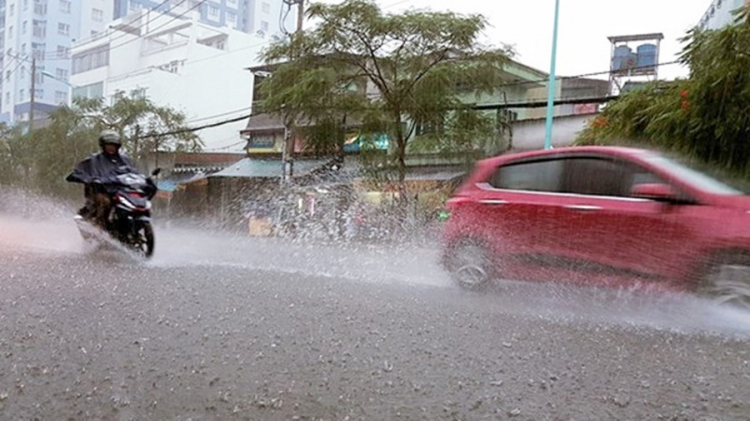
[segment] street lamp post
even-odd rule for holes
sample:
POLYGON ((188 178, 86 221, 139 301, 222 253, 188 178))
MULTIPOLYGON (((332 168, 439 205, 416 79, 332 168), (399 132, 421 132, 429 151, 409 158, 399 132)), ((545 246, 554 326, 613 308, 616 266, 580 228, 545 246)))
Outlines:
POLYGON ((554 111, 554 102, 556 90, 556 64, 557 42, 558 29, 559 11, 559 4, 560 0, 555 0, 554 24, 553 35, 551 62, 548 87, 548 95, 546 120, 545 143, 544 149, 552 149, 552 134, 554 111))
POLYGON ((68 81, 58 77, 46 71, 41 71, 40 73, 45 76, 58 81, 66 85, 70 90, 71 94, 68 98, 69 103, 72 99, 72 94, 74 89, 78 87, 78 86, 70 84, 68 81))

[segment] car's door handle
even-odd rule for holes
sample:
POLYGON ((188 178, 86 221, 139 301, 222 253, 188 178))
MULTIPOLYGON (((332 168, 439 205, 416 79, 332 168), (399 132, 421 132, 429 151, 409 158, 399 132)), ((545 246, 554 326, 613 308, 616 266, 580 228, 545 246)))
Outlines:
POLYGON ((570 205, 564 207, 569 210, 583 212, 587 212, 601 210, 602 208, 598 206, 586 205, 570 205))
POLYGON ((494 200, 489 199, 485 200, 481 200, 478 202, 482 204, 493 205, 503 205, 508 204, 508 201, 502 200, 494 200))

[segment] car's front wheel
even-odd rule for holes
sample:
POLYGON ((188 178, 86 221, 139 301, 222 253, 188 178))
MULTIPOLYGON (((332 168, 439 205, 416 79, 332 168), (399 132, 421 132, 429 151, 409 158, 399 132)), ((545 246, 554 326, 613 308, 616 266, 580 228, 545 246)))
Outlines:
POLYGON ((476 241, 468 240, 464 240, 451 247, 446 250, 444 258, 445 265, 450 274, 452 279, 462 288, 475 291, 480 290, 488 286, 492 279, 491 255, 487 247, 476 241))
POLYGON ((711 261, 698 286, 698 294, 721 303, 750 310, 750 252, 739 252, 715 257, 711 261))

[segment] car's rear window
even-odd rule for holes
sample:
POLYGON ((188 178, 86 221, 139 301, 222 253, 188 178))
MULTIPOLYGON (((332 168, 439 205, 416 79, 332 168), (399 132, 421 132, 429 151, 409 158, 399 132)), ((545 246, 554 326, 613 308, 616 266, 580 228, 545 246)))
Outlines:
POLYGON ((559 160, 547 160, 543 161, 524 162, 506 165, 498 168, 489 181, 489 184, 498 189, 537 191, 556 192, 560 192, 563 167, 563 161, 559 160))

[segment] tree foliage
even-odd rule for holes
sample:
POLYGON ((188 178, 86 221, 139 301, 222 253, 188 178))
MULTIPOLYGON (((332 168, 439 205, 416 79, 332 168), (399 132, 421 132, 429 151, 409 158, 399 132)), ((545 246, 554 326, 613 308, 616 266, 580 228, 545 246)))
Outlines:
POLYGON ((201 147, 201 140, 193 132, 186 132, 173 136, 164 136, 160 134, 185 129, 185 115, 166 107, 159 106, 144 98, 120 98, 114 105, 106 105, 102 99, 76 99, 71 106, 60 107, 50 114, 50 124, 26 134, 20 127, 3 127, 0 132, 0 182, 32 189, 51 194, 68 195, 79 190, 63 180, 79 161, 98 150, 98 135, 102 129, 117 130, 123 137, 123 146, 126 152, 142 163, 152 152, 183 150, 198 151, 201 147))
MULTIPOLYGON (((358 127, 363 134, 387 134, 393 139, 392 154, 400 183, 404 180, 407 143, 412 137, 417 126, 442 123, 450 119, 463 122, 471 111, 463 109, 457 117, 450 117, 451 111, 464 108, 458 93, 479 95, 493 92, 503 79, 503 69, 511 52, 507 47, 497 48, 478 45, 478 39, 488 22, 480 15, 466 16, 450 12, 408 11, 401 14, 386 14, 371 0, 347 0, 336 5, 317 3, 310 5, 306 15, 318 25, 292 38, 274 43, 264 53, 265 62, 278 65, 261 86, 264 96, 262 109, 286 116, 291 121, 321 122, 332 135, 327 142, 321 142, 322 135, 312 145, 316 148, 326 150, 340 150, 344 130, 333 130, 334 125, 358 127)), ((456 139, 466 138, 466 132, 454 132, 456 139)), ((464 129, 463 125, 455 124, 454 129, 464 129)))
POLYGON ((577 141, 582 144, 590 144, 620 142, 624 139, 643 142, 654 146, 679 152, 737 173, 748 173, 750 169, 750 71, 750 7, 738 12, 737 23, 720 30, 706 31, 694 28, 682 39, 685 44, 680 60, 691 69, 690 78, 673 82, 656 82, 622 96, 608 106, 602 114, 587 127, 577 141))

